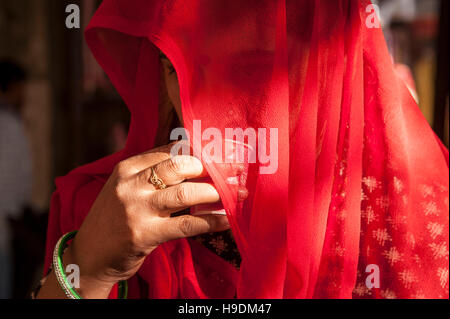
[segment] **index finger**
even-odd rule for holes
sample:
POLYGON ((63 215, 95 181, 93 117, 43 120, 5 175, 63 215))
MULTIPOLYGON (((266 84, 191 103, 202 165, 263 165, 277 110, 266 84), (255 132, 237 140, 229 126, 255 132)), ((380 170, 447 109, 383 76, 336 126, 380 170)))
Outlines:
POLYGON ((123 163, 129 169, 131 174, 137 173, 157 164, 167 160, 171 158, 176 155, 181 155, 185 153, 191 153, 191 149, 189 141, 183 140, 181 141, 177 141, 170 144, 159 147, 135 156, 126 159, 123 163))

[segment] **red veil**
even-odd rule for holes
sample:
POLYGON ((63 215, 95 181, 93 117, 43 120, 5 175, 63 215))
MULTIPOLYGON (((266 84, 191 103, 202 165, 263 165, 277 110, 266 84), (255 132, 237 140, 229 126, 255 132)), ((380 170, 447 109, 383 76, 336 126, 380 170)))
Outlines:
POLYGON ((57 190, 53 196, 48 232, 46 266, 50 263, 51 252, 60 235, 79 228, 95 198, 118 161, 152 148, 158 124, 159 49, 173 62, 179 78, 185 127, 191 134, 191 142, 201 137, 193 135, 193 120, 201 120, 202 128, 217 128, 221 133, 226 128, 266 128, 266 137, 272 135, 277 143, 270 145, 269 139, 258 135, 258 152, 278 151, 278 168, 271 174, 260 174, 264 163, 251 164, 247 184, 250 195, 243 205, 237 204, 220 168, 213 163, 204 163, 222 198, 243 261, 239 271, 191 239, 176 240, 162 245, 149 256, 137 275, 129 280, 130 298, 232 298, 236 292, 239 298, 448 298, 449 250, 448 185, 448 152, 433 133, 404 83, 397 76, 387 50, 382 32, 368 0, 255 0, 241 1, 219 0, 104 0, 86 31, 86 39, 95 56, 131 110, 132 120, 126 147, 119 153, 75 170, 66 176, 56 180, 57 190), (379 288, 375 279, 378 273, 380 279, 379 288))

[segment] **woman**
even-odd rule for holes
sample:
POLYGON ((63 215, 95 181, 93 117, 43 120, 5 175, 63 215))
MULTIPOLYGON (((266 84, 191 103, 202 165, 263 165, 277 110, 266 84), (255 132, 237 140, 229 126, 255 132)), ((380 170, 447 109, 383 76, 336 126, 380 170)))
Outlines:
MULTIPOLYGON (((81 277, 78 293, 85 298, 117 297, 116 283, 127 281, 131 298, 448 298, 448 153, 427 124, 404 83, 397 77, 369 1, 344 0, 334 1, 228 1, 111 1, 103 1, 86 32, 87 41, 96 57, 131 110, 132 119, 126 148, 117 154, 81 168, 58 180, 49 223, 46 264, 50 266, 52 252, 59 238, 66 233, 79 230, 63 255, 63 265, 79 264, 81 277), (204 159, 202 152, 211 140, 223 138, 228 129, 247 134, 245 142, 254 146, 259 158, 243 168, 247 179, 238 193, 228 181, 228 170, 218 163, 204 159), (172 145, 146 152, 164 138, 163 130, 164 108, 159 112, 159 51, 169 57, 163 60, 167 90, 176 112, 186 131, 195 156, 170 156, 172 145), (230 226, 242 261, 238 269, 189 237, 206 232, 224 231, 230 226), (175 213, 196 205, 220 201, 226 209, 226 216, 170 216, 175 213), (209 175, 214 183, 185 181, 209 175), (205 130, 198 133, 198 120, 205 130), (168 59, 175 65, 171 72, 168 59)), ((64 296, 53 270, 37 296, 43 298, 64 296)))

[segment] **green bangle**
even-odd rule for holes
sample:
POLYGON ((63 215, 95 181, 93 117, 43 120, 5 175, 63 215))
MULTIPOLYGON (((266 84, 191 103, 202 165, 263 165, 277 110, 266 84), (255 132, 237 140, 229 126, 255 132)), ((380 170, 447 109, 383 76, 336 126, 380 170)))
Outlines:
MULTIPOLYGON (((70 299, 83 299, 75 290, 69 282, 65 273, 63 265, 62 258, 64 252, 67 247, 67 242, 74 238, 78 231, 73 231, 61 237, 55 247, 53 254, 53 268, 57 279, 60 286, 63 290, 66 296, 70 299)), ((127 281, 121 281, 118 285, 118 299, 127 299, 128 292, 128 288, 127 281)))

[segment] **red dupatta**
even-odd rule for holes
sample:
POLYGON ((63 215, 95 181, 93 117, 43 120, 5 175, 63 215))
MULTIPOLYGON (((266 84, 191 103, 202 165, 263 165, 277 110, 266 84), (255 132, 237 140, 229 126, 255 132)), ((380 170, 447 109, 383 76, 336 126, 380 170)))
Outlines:
POLYGON ((264 163, 251 164, 247 184, 250 195, 243 205, 237 204, 220 167, 212 163, 204 163, 222 198, 242 259, 240 272, 190 239, 164 243, 150 255, 136 276, 129 280, 130 298, 232 298, 236 292, 239 298, 448 298, 449 219, 448 214, 448 152, 434 135, 407 88, 397 75, 388 53, 381 29, 373 27, 373 17, 366 10, 371 1, 345 0, 250 0, 246 1, 204 0, 104 0, 86 31, 86 39, 95 56, 130 109, 132 118, 126 147, 119 153, 80 168, 56 180, 57 190, 53 196, 48 231, 46 265, 50 263, 52 250, 60 235, 80 227, 95 198, 118 161, 152 148, 158 124, 159 49, 173 62, 179 78, 184 122, 193 144, 200 136, 194 136, 193 120, 201 120, 202 128, 214 128, 223 133, 226 128, 266 129, 266 138, 258 135, 258 152, 278 151, 278 168, 270 174, 260 174, 264 163), (380 286, 371 288, 365 282, 374 266, 379 270, 380 286), (270 145, 269 135, 275 138, 276 144, 270 145))

